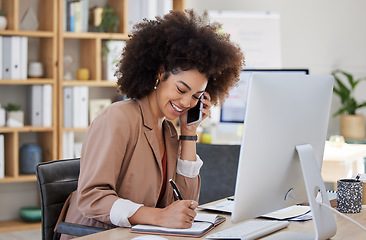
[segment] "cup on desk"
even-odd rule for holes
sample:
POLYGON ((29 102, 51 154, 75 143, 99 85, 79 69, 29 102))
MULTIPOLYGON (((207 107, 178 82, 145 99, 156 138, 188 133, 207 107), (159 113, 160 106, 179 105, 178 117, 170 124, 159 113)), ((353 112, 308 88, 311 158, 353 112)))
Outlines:
POLYGON ((358 213, 361 211, 362 207, 362 200, 363 182, 359 180, 353 179, 341 179, 337 181, 337 210, 343 213, 358 213))

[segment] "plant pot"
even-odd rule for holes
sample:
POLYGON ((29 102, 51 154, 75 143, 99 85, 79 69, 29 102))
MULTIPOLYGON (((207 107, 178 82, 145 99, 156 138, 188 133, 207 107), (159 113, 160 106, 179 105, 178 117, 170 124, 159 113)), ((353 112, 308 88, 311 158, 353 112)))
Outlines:
POLYGON ((7 114, 7 126, 10 127, 23 127, 24 125, 24 112, 19 110, 20 111, 8 111, 7 114))
POLYGON ((365 139, 365 127, 364 116, 362 115, 341 115, 340 118, 340 132, 342 136, 346 139, 355 140, 361 140, 365 139))
POLYGON ((0 16, 0 30, 5 30, 7 26, 7 20, 5 16, 0 16))

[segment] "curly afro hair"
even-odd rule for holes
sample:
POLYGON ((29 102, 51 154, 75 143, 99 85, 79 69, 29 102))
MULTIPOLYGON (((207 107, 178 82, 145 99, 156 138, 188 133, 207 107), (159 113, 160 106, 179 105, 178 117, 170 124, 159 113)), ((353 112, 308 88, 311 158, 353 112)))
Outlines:
POLYGON ((208 80, 206 91, 210 94, 212 103, 216 105, 223 102, 227 96, 231 87, 235 85, 239 79, 240 70, 244 67, 244 57, 239 47, 231 42, 229 35, 220 32, 221 24, 217 23, 209 23, 207 11, 200 17, 192 10, 186 10, 185 12, 177 11, 172 11, 163 17, 156 17, 156 20, 146 20, 134 26, 132 34, 127 42, 120 61, 117 67, 116 75, 118 79, 118 88, 120 92, 130 98, 141 98, 149 94, 153 90, 159 72, 163 67, 167 77, 177 69, 185 70, 196 69, 207 76, 208 80))

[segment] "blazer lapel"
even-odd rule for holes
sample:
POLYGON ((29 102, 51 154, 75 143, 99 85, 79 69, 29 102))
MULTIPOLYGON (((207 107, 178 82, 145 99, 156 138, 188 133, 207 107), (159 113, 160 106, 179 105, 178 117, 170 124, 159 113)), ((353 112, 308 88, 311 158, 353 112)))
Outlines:
POLYGON ((143 123, 145 127, 145 131, 144 133, 147 140, 153 152, 157 163, 161 172, 162 172, 161 160, 161 156, 160 152, 157 138, 155 133, 153 129, 153 124, 154 122, 152 114, 150 108, 149 102, 147 97, 144 97, 144 98, 136 100, 136 101, 139 105, 141 110, 141 114, 143 119, 143 123))
POLYGON ((167 155, 167 175, 168 179, 173 178, 173 180, 176 172, 177 161, 178 157, 179 142, 176 129, 175 128, 172 123, 171 123, 166 120, 164 122, 164 131, 165 143, 167 155))

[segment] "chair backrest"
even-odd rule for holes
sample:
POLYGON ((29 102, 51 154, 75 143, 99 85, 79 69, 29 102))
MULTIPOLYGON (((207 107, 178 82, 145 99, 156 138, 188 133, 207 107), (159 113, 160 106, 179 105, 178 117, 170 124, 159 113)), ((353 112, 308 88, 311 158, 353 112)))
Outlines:
POLYGON ((205 144, 197 143, 197 153, 203 161, 204 163, 200 171, 201 181, 201 186, 199 203, 202 204, 217 200, 226 197, 234 195, 238 161, 240 152, 240 145, 223 145, 205 144))
POLYGON ((42 239, 47 240, 52 239, 54 229, 63 206, 69 195, 77 188, 79 172, 80 172, 80 157, 75 159, 58 160, 47 162, 43 162, 37 165, 36 173, 40 194, 42 214, 42 239))

